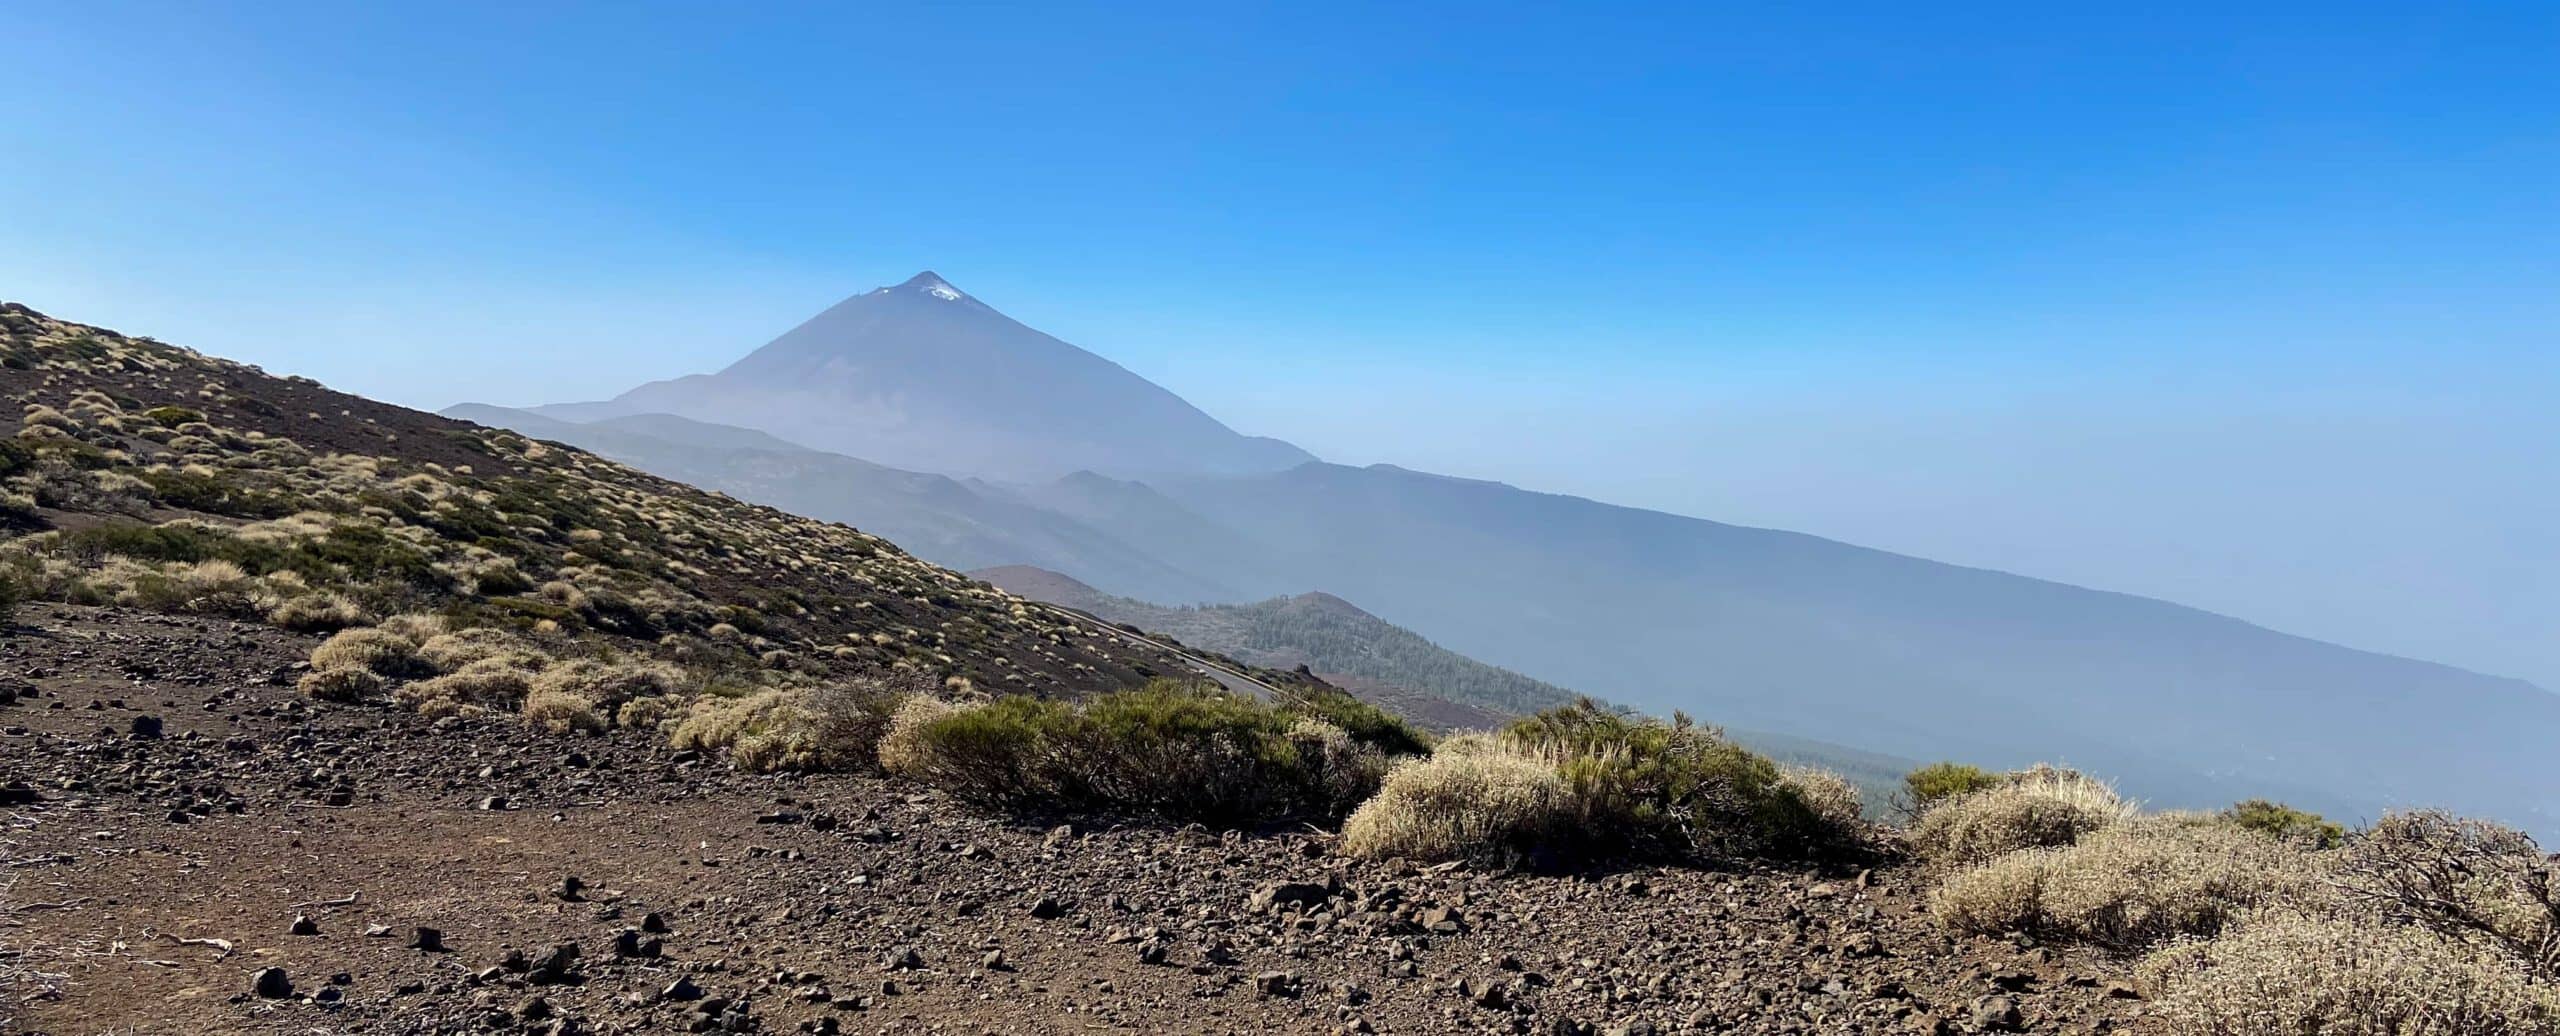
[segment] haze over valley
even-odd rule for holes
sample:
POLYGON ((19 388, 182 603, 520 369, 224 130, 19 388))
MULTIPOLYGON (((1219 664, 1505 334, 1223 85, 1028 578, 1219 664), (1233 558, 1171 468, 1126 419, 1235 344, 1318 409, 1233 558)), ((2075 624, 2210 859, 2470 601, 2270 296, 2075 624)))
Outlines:
POLYGON ((2055 759, 2116 776, 2159 806, 2207 807, 2258 787, 2347 817, 2436 800, 2546 828, 2560 785, 2536 763, 2560 717, 2560 697, 2525 682, 2299 638, 2171 603, 1948 565, 1787 532, 1749 528, 1393 467, 1331 465, 1277 440, 1248 438, 1106 359, 1022 325, 934 273, 857 294, 715 374, 650 383, 606 400, 512 409, 463 404, 445 413, 597 450, 655 472, 882 534, 954 569, 1033 566, 1155 605, 1237 604, 1311 592, 1330 594, 1476 659, 1653 713, 1684 711, 1734 726, 1906 758, 1954 756, 2013 766, 2055 759))

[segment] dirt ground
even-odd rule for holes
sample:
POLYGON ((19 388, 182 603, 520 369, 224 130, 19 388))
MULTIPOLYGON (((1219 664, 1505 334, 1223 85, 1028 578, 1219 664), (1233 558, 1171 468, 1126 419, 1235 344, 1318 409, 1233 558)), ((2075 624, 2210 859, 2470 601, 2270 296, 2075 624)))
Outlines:
POLYGON ((965 1033, 1899 1033, 2136 1031, 2142 1004, 2117 961, 2017 940, 1950 940, 1926 920, 1918 876, 1902 867, 1852 871, 1645 869, 1545 877, 1341 859, 1322 831, 1218 832, 1096 820, 1006 823, 902 784, 857 776, 746 776, 639 734, 554 738, 506 721, 434 723, 379 707, 310 704, 290 686, 313 640, 257 626, 69 606, 27 605, 0 651, 0 779, 6 781, 0 944, 0 1030, 34 1033, 842 1032, 965 1033))

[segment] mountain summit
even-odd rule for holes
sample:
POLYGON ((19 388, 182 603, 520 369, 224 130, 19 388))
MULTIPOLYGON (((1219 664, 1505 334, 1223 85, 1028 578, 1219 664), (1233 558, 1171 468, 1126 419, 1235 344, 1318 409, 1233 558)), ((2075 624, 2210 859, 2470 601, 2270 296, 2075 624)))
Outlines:
POLYGON ((655 412, 767 432, 806 446, 860 457, 895 467, 1001 479, 1045 479, 1085 469, 1121 474, 1248 474, 1281 470, 1314 459, 1301 449, 1277 440, 1240 435, 1175 395, 1110 361, 1013 320, 930 270, 894 286, 877 288, 844 300, 717 373, 648 383, 607 401, 534 408, 544 416, 580 422, 655 412))

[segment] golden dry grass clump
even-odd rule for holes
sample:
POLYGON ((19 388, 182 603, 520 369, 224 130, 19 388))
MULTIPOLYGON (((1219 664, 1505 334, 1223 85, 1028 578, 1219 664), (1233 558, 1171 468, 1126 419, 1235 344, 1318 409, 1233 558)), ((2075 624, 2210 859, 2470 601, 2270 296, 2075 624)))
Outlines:
POLYGON ((359 627, 340 631, 312 651, 309 660, 315 671, 355 669, 366 670, 384 678, 412 675, 423 666, 418 656, 418 642, 394 630, 378 627, 359 627))
POLYGON ((1954 867, 1979 864, 2017 850, 2068 845, 2089 834, 2131 817, 2136 809, 2104 782, 2068 769, 2040 766, 2006 775, 1994 787, 1947 797, 1929 808, 1912 827, 1909 838, 1915 852, 1937 865, 1954 867))
POLYGON ((1819 824, 1845 831, 1857 831, 1866 827, 1864 799, 1857 788, 1844 776, 1821 767, 1792 765, 1781 768, 1780 784, 1809 811, 1819 824))
POLYGON ((504 630, 482 627, 475 627, 432 636, 421 642, 417 657, 440 672, 453 672, 475 662, 493 660, 506 661, 525 667, 538 667, 543 660, 539 653, 517 636, 504 630))
POLYGON ((474 660, 442 675, 406 684, 394 691, 393 701, 434 719, 449 716, 475 717, 490 713, 520 709, 531 690, 539 667, 526 665, 520 658, 491 657, 474 660))
POLYGON ((1579 812, 1572 791, 1550 760, 1482 739, 1452 738, 1426 759, 1404 762, 1388 772, 1378 792, 1349 816, 1342 827, 1342 849, 1351 855, 1372 858, 1455 859, 1531 851, 1566 832, 1579 812))
POLYGON ((2560 1033, 2560 999, 2551 985, 2529 981, 2513 962, 2409 927, 2366 924, 2292 914, 2260 917, 2219 938, 2180 945, 2155 953, 2140 964, 2137 974, 2158 999, 2149 1019, 2169 1036, 2553 1036, 2560 1033))
POLYGON ((2150 816, 2103 827, 2070 846, 2027 848, 1950 875, 1931 897, 1931 912, 1944 927, 1960 933, 1994 935, 2015 932, 2137 951, 2181 936, 2211 936, 2250 911, 2280 905, 2302 907, 2321 897, 2326 887, 2315 857, 2281 841, 2206 817, 2170 814, 2150 816))
POLYGON ((890 774, 918 779, 929 773, 935 758, 934 748, 926 736, 926 731, 939 721, 959 710, 961 706, 935 696, 919 694, 906 699, 893 711, 876 748, 876 758, 881 768, 890 774))
POLYGON ((319 592, 288 598, 269 611, 268 618, 274 625, 299 632, 328 632, 364 624, 370 619, 361 607, 343 595, 332 592, 319 592))
POLYGON ((355 667, 313 669, 297 680, 297 688, 303 694, 316 700, 343 703, 358 702, 380 693, 386 682, 381 676, 367 669, 355 667))
POLYGON ((695 703, 670 733, 670 742, 679 748, 726 752, 738 767, 755 771, 808 770, 824 769, 830 754, 820 735, 821 727, 808 691, 772 689, 736 698, 707 698, 695 703))

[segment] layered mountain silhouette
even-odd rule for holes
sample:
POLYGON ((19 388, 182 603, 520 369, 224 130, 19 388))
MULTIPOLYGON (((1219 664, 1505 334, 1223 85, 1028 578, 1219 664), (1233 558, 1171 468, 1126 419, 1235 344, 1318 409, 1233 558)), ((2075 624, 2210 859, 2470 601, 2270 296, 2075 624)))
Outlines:
POLYGON ((2560 697, 2516 681, 2299 638, 2175 604, 1903 556, 1783 531, 1750 528, 1396 468, 1326 465, 1282 444, 1243 437, 1128 371, 1016 323, 930 274, 848 300, 721 373, 652 384, 602 404, 454 414, 580 445, 652 471, 883 534, 929 560, 964 569, 1019 563, 1057 571, 1109 594, 1160 604, 1245 603, 1321 590, 1469 658, 1645 709, 1915 758, 1957 757, 1992 766, 2059 760, 2115 777, 2159 806, 2211 806, 2263 794, 2356 819, 2395 805, 2440 805, 2554 831, 2560 776, 2544 759, 2560 728, 2560 697))
POLYGON ((1103 358, 1016 322, 929 272, 848 298, 717 373, 649 383, 606 401, 533 408, 540 416, 579 422, 647 414, 665 414, 766 432, 794 443, 907 469, 1002 478, 1051 478, 1084 468, 1125 474, 1268 472, 1313 459, 1287 442, 1239 435, 1179 397, 1103 358))

